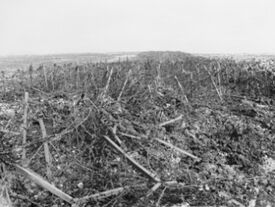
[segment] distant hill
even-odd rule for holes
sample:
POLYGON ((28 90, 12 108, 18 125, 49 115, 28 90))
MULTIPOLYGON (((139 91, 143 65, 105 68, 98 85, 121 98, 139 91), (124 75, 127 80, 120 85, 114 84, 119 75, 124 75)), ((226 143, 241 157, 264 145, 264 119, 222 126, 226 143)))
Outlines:
POLYGON ((142 52, 137 55, 138 58, 142 60, 146 60, 147 59, 163 61, 168 60, 176 61, 185 59, 189 57, 194 57, 191 54, 177 51, 149 51, 147 52, 142 52))

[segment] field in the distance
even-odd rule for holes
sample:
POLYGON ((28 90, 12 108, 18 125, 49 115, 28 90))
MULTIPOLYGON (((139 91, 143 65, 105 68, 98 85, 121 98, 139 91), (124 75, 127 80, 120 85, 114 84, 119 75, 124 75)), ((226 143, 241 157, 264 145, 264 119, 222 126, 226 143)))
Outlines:
POLYGON ((80 64, 96 62, 122 61, 128 58, 130 59, 134 57, 138 53, 132 52, 123 52, 119 53, 94 53, 72 54, 67 54, 45 55, 34 55, 12 56, 0 56, 0 71, 5 71, 8 75, 19 69, 24 70, 28 68, 31 64, 35 68, 39 67, 41 64, 46 65, 58 64, 73 63, 80 64))
MULTIPOLYGON (((127 59, 132 59, 137 56, 138 52, 119 52, 117 53, 93 53, 73 54, 39 55, 33 55, 11 56, 0 56, 0 71, 4 71, 9 74, 19 69, 24 70, 28 68, 32 64, 35 68, 42 64, 45 65, 56 63, 56 64, 69 63, 75 63, 80 64, 92 62, 104 62, 119 61, 123 61, 127 59)), ((229 58, 233 59, 237 61, 244 61, 244 60, 248 61, 255 60, 261 62, 262 64, 266 64, 275 65, 275 55, 267 54, 257 55, 259 54, 194 54, 202 57, 211 58, 216 58, 220 59, 225 58, 229 58)))

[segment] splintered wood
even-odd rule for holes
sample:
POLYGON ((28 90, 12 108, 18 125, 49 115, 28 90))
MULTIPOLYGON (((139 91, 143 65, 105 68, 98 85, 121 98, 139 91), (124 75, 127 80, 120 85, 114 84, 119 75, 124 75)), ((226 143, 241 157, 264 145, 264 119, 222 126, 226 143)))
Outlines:
POLYGON ((156 182, 160 182, 160 180, 157 176, 150 172, 145 168, 139 164, 139 163, 124 152, 124 150, 122 149, 114 142, 108 137, 107 136, 103 136, 107 142, 119 152, 134 166, 140 171, 148 177, 156 182))
MULTIPOLYGON (((28 115, 28 105, 29 93, 27 92, 25 92, 24 106, 24 110, 23 125, 23 140, 22 142, 23 146, 26 145, 27 138, 27 134, 28 122, 27 123, 28 115)), ((27 164, 26 155, 26 149, 24 146, 22 153, 22 161, 23 165, 26 165, 27 164)))
MULTIPOLYGON (((47 164, 46 169, 47 167, 47 176, 50 181, 52 178, 52 171, 51 173, 52 161, 51 154, 49 148, 48 143, 46 140, 43 145, 44 145, 44 151, 45 159, 47 164)), ((42 133, 43 140, 44 139, 46 139, 47 135, 46 129, 45 126, 44 122, 40 117, 39 121, 38 119, 42 133)))
POLYGON ((15 165, 16 168, 18 169, 30 179, 34 182, 39 185, 45 189, 49 191, 63 200, 68 202, 69 203, 74 203, 73 198, 67 194, 63 192, 59 189, 55 187, 55 186, 51 184, 35 172, 30 169, 26 168, 23 167, 19 165, 15 165))

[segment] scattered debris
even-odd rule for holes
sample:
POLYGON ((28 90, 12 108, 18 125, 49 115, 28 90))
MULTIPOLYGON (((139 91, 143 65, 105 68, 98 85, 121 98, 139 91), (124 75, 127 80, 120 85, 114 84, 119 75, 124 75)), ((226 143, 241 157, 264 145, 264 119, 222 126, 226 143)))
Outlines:
POLYGON ((139 59, 122 62, 90 63, 76 66, 72 65, 45 67, 15 74, 16 80, 5 81, 6 86, 3 92, 0 111, 0 162, 5 168, 5 177, 1 171, 0 178, 0 201, 3 206, 118 206, 271 206, 275 203, 274 153, 275 146, 274 85, 274 74, 259 70, 256 64, 252 72, 246 69, 246 62, 236 62, 230 59, 216 60, 188 55, 149 53, 147 57, 144 52, 139 59), (154 56, 167 57, 160 63, 154 56))

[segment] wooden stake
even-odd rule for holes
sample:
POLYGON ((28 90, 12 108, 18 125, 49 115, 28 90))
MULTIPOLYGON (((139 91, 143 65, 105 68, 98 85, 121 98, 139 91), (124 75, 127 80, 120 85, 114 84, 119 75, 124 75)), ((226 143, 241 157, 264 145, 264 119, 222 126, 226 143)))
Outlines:
MULTIPOLYGON (((27 130, 28 126, 27 126, 28 110, 28 105, 29 93, 27 92, 25 92, 24 106, 24 110, 23 125, 23 138, 22 145, 25 146, 26 144, 27 134, 27 130)), ((22 163, 23 165, 27 165, 26 154, 26 149, 27 148, 23 147, 22 156, 22 163)))
MULTIPOLYGON (((107 198, 111 196, 114 196, 119 194, 123 192, 124 191, 131 189, 131 186, 124 186, 126 187, 120 187, 113 189, 98 193, 91 195, 86 196, 78 199, 75 199, 77 203, 83 203, 87 201, 88 200, 99 200, 107 198)), ((147 186, 147 184, 139 184, 141 185, 132 186, 134 188, 146 188, 147 186)))
POLYGON ((161 123, 159 126, 162 127, 166 125, 172 124, 173 123, 182 119, 184 117, 181 115, 179 116, 174 119, 161 123))
POLYGON ((190 153, 175 146, 169 143, 157 138, 153 139, 157 141, 158 141, 158 142, 167 146, 179 152, 192 158, 196 160, 200 160, 200 158, 190 153))
POLYGON ((218 88, 211 74, 206 67, 205 65, 204 67, 205 69, 209 75, 211 79, 213 86, 214 86, 217 93, 221 101, 223 101, 223 99, 221 93, 218 88))
POLYGON ((110 84, 111 79, 113 72, 113 66, 110 71, 110 73, 108 78, 107 83, 104 90, 103 95, 104 97, 106 95, 110 84))
POLYGON ((148 196, 152 195, 152 193, 154 193, 161 185, 160 181, 159 183, 157 183, 147 192, 146 197, 150 197, 148 196))
POLYGON ((180 88, 182 92, 186 102, 189 103, 189 101, 184 91, 183 87, 177 77, 178 76, 175 76, 176 82, 177 80, 178 85, 180 88))
POLYGON ((45 82, 46 90, 48 89, 48 82, 46 70, 44 66, 42 66, 44 75, 45 82))
POLYGON ((75 203, 74 202, 72 197, 67 194, 63 192, 59 189, 55 187, 55 186, 51 184, 35 172, 30 169, 22 167, 21 166, 16 164, 15 167, 18 169, 25 175, 34 182, 39 185, 45 189, 49 191, 63 200, 71 204, 75 203))
POLYGON ((120 101, 121 99, 121 97, 124 91, 129 78, 131 73, 131 71, 130 69, 126 77, 124 84, 120 93, 117 99, 117 101, 120 101))
MULTIPOLYGON (((47 176, 50 181, 52 178, 52 171, 51 173, 52 161, 51 156, 49 148, 48 143, 46 140, 43 145, 44 145, 44 149, 45 159, 47 164, 46 169, 47 167, 47 176)), ((46 139, 47 135, 46 129, 44 123, 42 119, 40 119, 42 118, 38 119, 40 126, 42 134, 42 138, 45 139, 46 139)))
POLYGON ((125 150, 123 150, 114 142, 108 137, 107 136, 103 136, 106 141, 114 148, 119 152, 134 166, 144 174, 151 179, 156 182, 160 182, 160 180, 157 176, 150 172, 145 168, 142 166, 135 160, 128 155, 127 154, 127 153, 123 151, 125 150))

